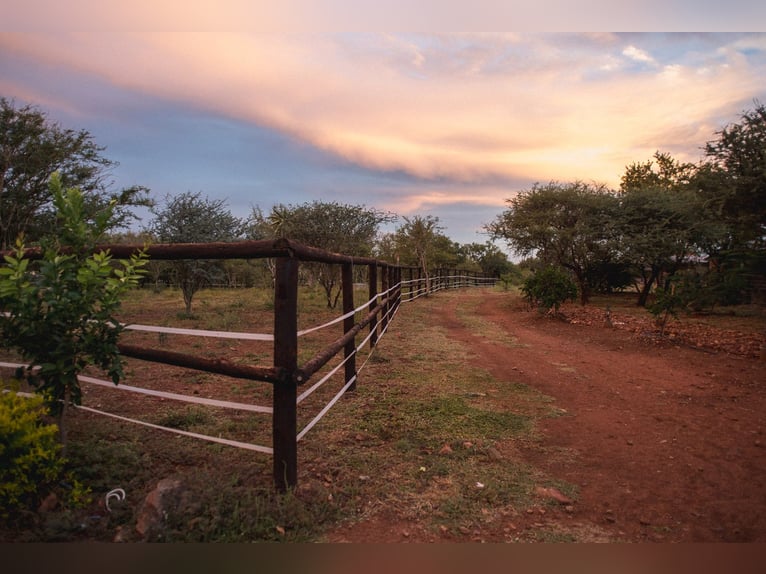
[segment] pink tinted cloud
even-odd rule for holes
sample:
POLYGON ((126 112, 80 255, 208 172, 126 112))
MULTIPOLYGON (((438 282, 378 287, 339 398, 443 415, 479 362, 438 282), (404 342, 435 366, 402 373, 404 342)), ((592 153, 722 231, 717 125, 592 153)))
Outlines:
POLYGON ((579 38, 569 46, 558 46, 556 36, 542 38, 511 35, 428 37, 366 35, 358 42, 342 37, 310 34, 154 33, 39 35, 5 35, 0 44, 51 63, 104 77, 112 84, 277 129, 364 167, 382 170, 400 170, 422 178, 444 178, 456 181, 582 179, 616 184, 626 164, 647 159, 657 149, 676 148, 683 160, 696 160, 701 141, 688 141, 689 134, 715 130, 712 119, 726 112, 737 115, 742 104, 762 91, 763 73, 733 48, 702 69, 682 63, 659 65, 654 55, 610 35, 582 39, 583 48, 573 56, 579 38), (655 64, 640 72, 629 72, 620 65, 621 58, 655 64))

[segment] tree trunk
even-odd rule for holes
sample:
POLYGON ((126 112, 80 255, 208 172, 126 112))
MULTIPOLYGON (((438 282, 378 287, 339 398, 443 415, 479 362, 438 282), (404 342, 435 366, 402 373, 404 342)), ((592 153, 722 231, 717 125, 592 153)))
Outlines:
POLYGON ((658 271, 653 268, 649 277, 645 282, 639 294, 639 297, 637 302, 637 306, 645 307, 652 287, 658 276, 658 271))
POLYGON ((580 301, 581 305, 585 305, 589 302, 590 294, 590 287, 584 273, 579 272, 575 272, 575 274, 580 292, 580 301))
POLYGON ((62 448, 61 451, 62 456, 66 456, 68 433, 66 415, 71 396, 70 391, 67 387, 65 391, 61 410, 58 417, 59 436, 59 440, 62 448))
POLYGON ((186 315, 191 315, 193 293, 188 293, 185 289, 183 293, 184 298, 185 308, 186 315))

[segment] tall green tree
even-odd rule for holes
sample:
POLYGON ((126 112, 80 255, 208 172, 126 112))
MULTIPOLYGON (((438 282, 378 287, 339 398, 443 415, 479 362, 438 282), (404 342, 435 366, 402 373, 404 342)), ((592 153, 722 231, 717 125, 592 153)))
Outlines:
POLYGON ((510 272, 514 266, 506 254, 496 245, 490 241, 488 241, 482 244, 478 243, 465 244, 460 246, 460 250, 466 261, 478 265, 482 272, 488 276, 500 278, 503 274, 510 272))
MULTIPOLYGON (((254 207, 250 222, 250 236, 254 238, 283 237, 314 247, 332 252, 363 257, 371 256, 380 225, 395 220, 395 215, 363 206, 316 200, 312 202, 296 205, 276 204, 266 216, 259 207, 254 207)), ((341 292, 340 269, 337 265, 322 263, 314 263, 305 266, 324 290, 328 307, 332 308, 336 306, 341 292)))
POLYGON ((733 243, 746 248, 763 249, 766 241, 766 106, 756 102, 755 109, 744 112, 739 122, 727 126, 717 133, 718 138, 706 144, 705 149, 710 170, 706 175, 714 180, 714 185, 707 187, 707 198, 715 212, 730 225, 733 243))
MULTIPOLYGON (((246 221, 236 217, 227 209, 225 200, 204 197, 201 193, 186 192, 175 196, 166 196, 163 206, 153 208, 154 218, 147 227, 147 231, 160 243, 183 243, 232 242, 243 238, 245 231, 246 221)), ((217 277, 225 276, 220 262, 205 260, 180 260, 172 262, 175 279, 182 290, 186 313, 191 315, 193 297, 200 289, 209 284, 217 277)))
POLYGON ((739 122, 728 125, 717 133, 718 138, 707 143, 705 147, 707 159, 698 176, 698 186, 702 197, 713 214, 718 225, 725 225, 726 230, 709 249, 714 274, 708 279, 723 299, 731 302, 735 300, 746 301, 759 289, 761 296, 765 295, 763 285, 766 280, 766 107, 756 101, 756 107, 742 114, 739 122))
POLYGON ((505 239, 516 254, 525 257, 534 256, 543 263, 556 265, 567 269, 574 275, 579 291, 582 305, 588 302, 597 271, 605 262, 614 261, 616 232, 615 213, 617 206, 616 195, 604 186, 579 182, 567 183, 551 182, 545 185, 535 184, 531 189, 521 192, 507 201, 510 206, 493 221, 485 226, 494 239, 505 239))
POLYGON ((442 232, 443 228, 438 217, 416 215, 411 217, 403 217, 404 222, 395 232, 389 246, 394 248, 394 262, 404 265, 413 265, 419 267, 421 274, 426 283, 426 293, 431 292, 431 272, 433 268, 450 263, 450 258, 456 256, 453 244, 442 232))
POLYGON ((695 179, 697 168, 694 164, 678 161, 667 153, 656 151, 652 159, 642 162, 636 162, 627 166, 625 172, 621 178, 620 191, 623 193, 650 188, 661 189, 671 192, 677 192, 687 190, 695 179))
POLYGON ((80 404, 81 392, 77 376, 89 365, 101 367, 116 384, 123 377, 123 367, 117 346, 118 337, 123 328, 115 318, 124 293, 138 283, 146 258, 140 253, 125 261, 114 261, 108 252, 95 248, 111 225, 114 212, 111 204, 91 217, 87 210, 84 195, 76 188, 64 189, 60 179, 55 173, 50 182, 50 190, 60 233, 44 237, 41 245, 42 259, 33 261, 26 256, 24 243, 19 240, 14 251, 4 257, 4 264, 0 269, 0 323, 3 345, 16 349, 30 365, 26 371, 30 381, 46 399, 54 412, 60 415, 60 427, 63 443, 66 437, 64 414, 69 403, 80 404))
POLYGON ((113 213, 110 224, 113 228, 126 225, 133 216, 131 209, 138 205, 149 205, 148 190, 140 185, 115 192, 109 191, 111 171, 117 164, 103 156, 104 148, 97 145, 88 131, 67 129, 50 120, 44 112, 34 106, 17 106, 13 101, 0 96, 0 249, 7 249, 14 244, 19 234, 24 233, 27 241, 38 241, 42 235, 56 231, 57 220, 52 194, 48 183, 52 174, 58 172, 62 187, 78 187, 83 195, 83 211, 90 218, 109 205, 113 213))
POLYGON ((637 304, 645 307, 652 288, 663 276, 666 281, 692 258, 701 254, 701 248, 718 228, 711 219, 696 190, 697 165, 676 161, 671 155, 657 151, 652 160, 628 165, 621 181, 617 218, 620 244, 620 259, 628 264, 640 281, 637 304))

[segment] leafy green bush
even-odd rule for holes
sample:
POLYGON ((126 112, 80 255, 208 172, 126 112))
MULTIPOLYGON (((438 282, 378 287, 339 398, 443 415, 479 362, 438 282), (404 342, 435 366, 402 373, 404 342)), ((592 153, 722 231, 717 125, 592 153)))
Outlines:
POLYGON ((0 392, 0 518, 6 521, 14 510, 31 507, 40 501, 61 476, 65 462, 60 453, 61 447, 57 440, 58 430, 55 424, 45 424, 42 419, 46 411, 42 397, 36 396, 28 398, 12 392, 0 392))
POLYGON ((504 290, 507 291, 513 286, 521 285, 523 282, 523 278, 525 273, 520 266, 510 263, 508 271, 500 275, 500 281, 504 290))
POLYGON ((569 275, 562 269, 551 265, 538 271, 526 279, 522 287, 522 291, 530 303, 537 306, 542 310, 548 310, 553 309, 557 314, 561 304, 568 300, 573 300, 577 295, 577 287, 569 275))
POLYGON ((77 377, 88 365, 95 365, 106 371, 115 384, 123 377, 123 363, 117 348, 118 337, 124 328, 115 317, 125 293, 138 284, 147 260, 145 253, 133 254, 129 260, 115 261, 108 252, 95 250, 97 245, 111 225, 115 215, 115 204, 111 204, 92 217, 88 214, 86 196, 77 188, 63 189, 59 175, 54 173, 49 183, 57 218, 57 233, 43 238, 40 245, 41 259, 37 262, 29 258, 22 237, 17 240, 16 247, 0 266, 0 307, 5 313, 0 316, 0 332, 4 346, 16 349, 30 365, 26 375, 38 392, 45 396, 52 411, 59 416, 61 439, 65 444, 64 412, 69 402, 81 404, 81 391, 77 377))

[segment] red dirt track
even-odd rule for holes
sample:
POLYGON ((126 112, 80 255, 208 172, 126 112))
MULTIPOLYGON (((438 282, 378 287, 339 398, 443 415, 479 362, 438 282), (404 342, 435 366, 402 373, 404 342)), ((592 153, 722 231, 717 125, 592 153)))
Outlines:
POLYGON ((612 315, 617 328, 603 325, 604 310, 568 305, 563 311, 572 321, 542 316, 526 308, 522 300, 497 292, 484 292, 477 309, 481 324, 490 324, 493 336, 466 327, 458 311, 463 295, 448 298, 443 305, 435 305, 431 318, 473 354, 472 360, 486 368, 496 380, 523 383, 551 397, 563 416, 542 419, 537 429, 541 439, 508 446, 506 451, 554 479, 574 485, 579 491, 573 503, 518 510, 517 514, 459 538, 407 520, 394 512, 373 517, 347 530, 331 533, 327 540, 347 542, 419 542, 536 541, 539 529, 562 534, 563 538, 583 542, 766 542, 766 361, 751 352, 765 341, 761 334, 741 334, 750 350, 740 354, 679 344, 683 332, 673 342, 639 334, 625 325, 637 321, 612 315))
POLYGON ((529 385, 554 398, 556 406, 567 411, 564 416, 542 420, 543 443, 524 450, 526 460, 554 477, 579 486, 579 493, 571 518, 609 532, 612 540, 680 542, 766 542, 766 438, 763 433, 766 408, 766 360, 641 340, 631 332, 599 325, 572 324, 518 308, 510 309, 507 298, 489 293, 478 308, 479 315, 518 339, 519 347, 511 350, 466 329, 455 315, 455 298, 438 320, 448 327, 449 336, 466 344, 497 380, 513 380, 529 385))

